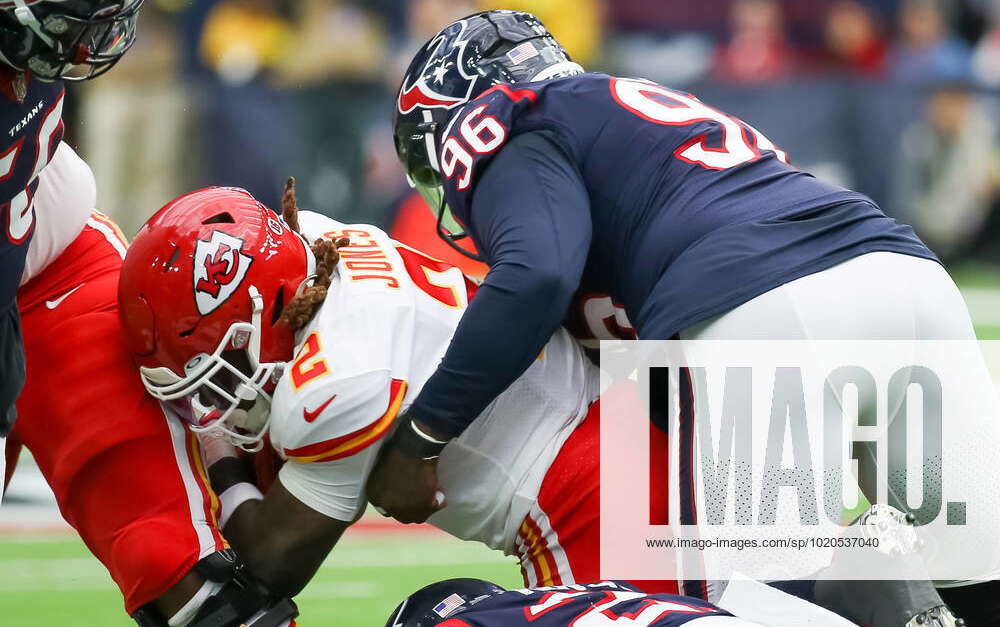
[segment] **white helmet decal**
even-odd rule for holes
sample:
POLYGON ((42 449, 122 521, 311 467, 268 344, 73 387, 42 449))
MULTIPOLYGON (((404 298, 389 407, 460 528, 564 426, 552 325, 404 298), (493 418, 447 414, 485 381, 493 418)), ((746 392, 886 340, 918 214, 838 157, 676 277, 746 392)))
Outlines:
POLYGON ((213 231, 210 240, 198 240, 194 256, 194 270, 193 283, 196 306, 200 314, 207 315, 214 311, 234 294, 244 279, 253 259, 243 252, 244 240, 220 231, 213 231))

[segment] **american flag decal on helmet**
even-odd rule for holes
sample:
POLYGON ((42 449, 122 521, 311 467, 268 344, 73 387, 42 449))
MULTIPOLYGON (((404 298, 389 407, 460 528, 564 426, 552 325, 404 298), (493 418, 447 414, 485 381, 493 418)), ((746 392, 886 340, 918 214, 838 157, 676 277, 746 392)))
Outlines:
POLYGON ((535 57, 539 56, 539 53, 530 40, 526 42, 522 43, 510 50, 506 55, 509 60, 515 65, 519 65, 525 61, 535 57))
POLYGON ((446 617, 456 609, 464 605, 465 601, 459 594, 452 594, 433 607, 433 611, 443 618, 446 617))

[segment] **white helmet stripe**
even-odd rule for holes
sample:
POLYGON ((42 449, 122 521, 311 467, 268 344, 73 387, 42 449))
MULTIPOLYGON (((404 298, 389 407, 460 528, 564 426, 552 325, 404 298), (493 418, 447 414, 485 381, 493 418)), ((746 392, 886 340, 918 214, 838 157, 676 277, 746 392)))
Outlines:
POLYGON ((248 292, 250 296, 252 308, 251 323, 256 333, 251 333, 249 350, 252 358, 256 363, 260 363, 262 326, 261 321, 261 315, 264 307, 263 298, 258 289, 253 285, 248 285, 248 292))
POLYGON ((546 80, 558 76, 567 76, 581 74, 585 73, 584 69, 577 63, 569 61, 564 61, 547 67, 543 69, 530 79, 531 82, 546 80))

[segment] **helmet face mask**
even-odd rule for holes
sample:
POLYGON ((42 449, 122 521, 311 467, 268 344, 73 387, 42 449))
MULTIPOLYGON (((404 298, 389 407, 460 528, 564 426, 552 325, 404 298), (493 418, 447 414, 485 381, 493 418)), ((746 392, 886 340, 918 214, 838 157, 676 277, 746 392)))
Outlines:
POLYGON ((454 243, 466 236, 463 228, 445 203, 438 157, 441 142, 462 106, 495 85, 543 80, 583 72, 537 18, 526 12, 496 10, 474 14, 450 24, 424 45, 412 60, 399 89, 394 117, 394 137, 397 153, 409 182, 421 195, 437 219, 438 234, 451 246, 466 256, 482 261, 479 256, 454 243))
POLYGON ((250 452, 256 452, 262 448, 262 441, 270 422, 270 409, 272 393, 285 368, 285 362, 261 363, 259 355, 260 332, 253 323, 233 323, 212 354, 200 353, 185 363, 185 377, 179 377, 169 368, 140 366, 140 376, 146 388, 153 397, 171 404, 181 417, 187 420, 192 431, 222 438, 234 445, 250 452))
POLYGON ((455 218, 446 202, 444 195, 444 189, 438 177, 436 172, 430 171, 436 178, 430 183, 418 183, 408 178, 411 187, 419 193, 427 206, 434 215, 436 220, 436 226, 439 236, 463 254, 479 261, 483 261, 477 254, 459 247, 455 242, 468 236, 463 225, 455 218))
POLYGON ((428 208, 435 217, 437 234, 455 250, 464 255, 478 261, 484 260, 476 253, 466 249, 456 243, 467 236, 464 228, 453 215, 444 198, 444 191, 437 163, 434 122, 428 122, 417 126, 408 141, 401 141, 397 135, 396 142, 397 151, 404 164, 408 184, 420 194, 428 208))
POLYGON ((40 80, 60 80, 79 81, 94 78, 109 70, 133 45, 136 35, 136 22, 143 0, 8 0, 1 0, 0 11, 4 22, 0 37, 0 59, 19 71, 29 71, 40 80))

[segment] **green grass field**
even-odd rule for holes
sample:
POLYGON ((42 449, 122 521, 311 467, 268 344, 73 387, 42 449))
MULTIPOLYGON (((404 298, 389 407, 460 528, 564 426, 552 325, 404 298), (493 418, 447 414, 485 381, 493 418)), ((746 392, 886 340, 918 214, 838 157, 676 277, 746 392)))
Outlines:
MULTIPOLYGON (((395 534, 384 536, 348 533, 304 592, 297 598, 302 614, 300 623, 306 627, 337 626, 381 627, 391 611, 406 595, 426 584, 453 577, 484 577, 507 587, 520 585, 520 576, 516 562, 480 545, 426 534, 395 534)), ((92 558, 79 540, 69 536, 62 538, 0 538, 0 624, 4 627, 63 627, 67 626, 126 627, 135 625, 124 613, 118 591, 101 565, 92 558)))

